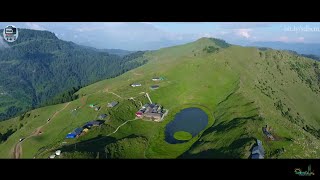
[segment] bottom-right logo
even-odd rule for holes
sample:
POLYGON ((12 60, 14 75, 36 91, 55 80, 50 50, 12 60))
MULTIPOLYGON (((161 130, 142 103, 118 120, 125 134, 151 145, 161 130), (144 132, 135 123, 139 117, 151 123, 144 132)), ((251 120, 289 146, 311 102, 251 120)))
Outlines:
POLYGON ((299 168, 295 168, 294 171, 295 174, 301 176, 310 176, 315 175, 314 171, 311 170, 311 164, 310 166, 309 164, 308 169, 307 171, 303 171, 299 168))

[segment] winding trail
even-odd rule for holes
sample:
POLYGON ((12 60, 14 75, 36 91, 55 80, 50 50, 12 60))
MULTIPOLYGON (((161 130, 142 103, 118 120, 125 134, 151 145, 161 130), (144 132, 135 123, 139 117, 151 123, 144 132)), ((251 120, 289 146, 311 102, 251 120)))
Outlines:
POLYGON ((140 76, 144 74, 134 72, 133 74, 136 75, 140 76))
POLYGON ((42 133, 42 129, 43 127, 51 122, 53 118, 66 108, 67 108, 67 106, 72 102, 68 102, 63 108, 58 111, 57 111, 51 116, 50 121, 48 121, 43 125, 37 128, 36 129, 32 134, 26 137, 23 141, 16 143, 13 149, 11 157, 15 159, 17 159, 21 158, 22 154, 22 143, 28 139, 34 136, 40 135, 42 133))
POLYGON ((123 99, 121 96, 113 92, 107 92, 113 94, 118 97, 122 99, 123 99))
POLYGON ((116 130, 109 134, 103 137, 96 139, 91 140, 84 142, 81 143, 81 145, 97 141, 108 137, 117 132, 120 128, 121 127, 127 123, 131 121, 140 120, 138 119, 131 119, 133 120, 128 120, 123 123, 116 128, 116 130))
POLYGON ((88 98, 88 96, 82 96, 80 99, 81 104, 82 104, 79 108, 79 109, 83 108, 86 104, 86 102, 88 98))
POLYGON ((131 120, 128 120, 123 123, 124 124, 119 125, 117 129, 113 132, 107 135, 108 136, 109 136, 117 132, 121 126, 125 125, 127 122, 138 120, 139 119, 135 119, 131 120))

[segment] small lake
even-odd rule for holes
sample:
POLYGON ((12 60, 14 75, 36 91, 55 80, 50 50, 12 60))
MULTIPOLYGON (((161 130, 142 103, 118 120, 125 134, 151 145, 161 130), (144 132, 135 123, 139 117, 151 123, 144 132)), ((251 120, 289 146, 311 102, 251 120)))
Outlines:
POLYGON ((171 122, 167 124, 165 131, 165 141, 171 144, 175 144, 187 142, 189 140, 178 140, 174 138, 174 134, 179 131, 182 131, 189 132, 192 136, 193 137, 197 135, 203 130, 205 129, 208 123, 208 116, 202 109, 193 107, 191 108, 187 108, 182 110, 176 114, 174 120, 171 122))

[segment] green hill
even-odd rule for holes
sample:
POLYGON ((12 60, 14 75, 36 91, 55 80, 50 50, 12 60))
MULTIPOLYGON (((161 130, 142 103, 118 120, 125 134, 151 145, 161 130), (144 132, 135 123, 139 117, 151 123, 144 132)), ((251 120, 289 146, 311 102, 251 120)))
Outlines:
POLYGON ((46 31, 40 31, 25 29, 21 29, 17 41, 8 44, 10 47, 0 49, 0 96, 1 100, 0 105, 0 121, 11 117, 19 113, 32 108, 47 104, 53 104, 51 100, 55 98, 55 102, 63 102, 74 99, 66 96, 62 97, 64 92, 72 90, 96 82, 100 80, 117 76, 131 69, 139 66, 146 62, 142 60, 136 61, 132 61, 143 54, 143 52, 138 52, 128 55, 124 54, 121 57, 97 50, 88 48, 69 42, 63 41, 57 38, 54 33, 46 31))
POLYGON ((7 158, 12 157, 13 149, 21 137, 28 137, 22 143, 21 158, 46 158, 56 150, 61 149, 63 153, 59 158, 249 158, 251 149, 257 139, 261 140, 266 151, 265 158, 317 158, 320 154, 320 115, 317 110, 320 106, 320 75, 319 62, 287 51, 241 47, 228 44, 221 40, 210 38, 202 38, 194 42, 145 53, 140 58, 149 60, 146 64, 129 71, 117 77, 98 82, 81 89, 76 93, 80 98, 69 103, 45 107, 29 111, 30 115, 21 120, 17 117, 4 122, 0 122, 0 131, 2 135, 10 129, 16 130, 8 139, 0 144, 0 157, 7 158), (175 114, 188 107, 196 107, 202 109, 208 116, 208 124, 202 131, 183 143, 171 144, 165 141, 165 133, 166 125, 174 119, 175 114), (162 122, 144 121, 135 118, 135 112, 148 101, 142 92, 148 92, 153 102, 161 104, 169 113, 162 122), (66 134, 87 122, 96 118, 103 113, 108 114, 107 118, 102 126, 90 129, 88 133, 76 139, 65 139, 66 134), (271 132, 274 137, 274 141, 268 139, 263 133, 262 128, 266 126, 271 127, 271 132), (43 125, 42 134, 29 137, 37 128, 43 125), (118 105, 113 108, 107 108, 106 104, 112 101, 119 101, 118 105), (88 104, 95 104, 102 107, 97 113, 88 104), (152 77, 163 77, 162 81, 156 82, 152 81, 152 77), (158 84, 160 89, 150 90, 149 86, 158 84), (133 83, 142 83, 141 87, 129 87, 133 83), (48 124, 46 120, 56 112, 58 112, 48 124), (71 110, 78 108, 76 112, 71 110))

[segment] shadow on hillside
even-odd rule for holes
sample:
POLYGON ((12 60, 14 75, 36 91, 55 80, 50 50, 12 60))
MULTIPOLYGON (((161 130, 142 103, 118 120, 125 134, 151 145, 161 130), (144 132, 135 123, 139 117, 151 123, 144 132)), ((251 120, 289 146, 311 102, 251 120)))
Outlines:
POLYGON ((234 128, 242 126, 245 122, 245 121, 240 118, 236 118, 232 119, 233 120, 227 122, 223 122, 215 126, 213 126, 209 128, 204 132, 203 132, 202 136, 204 136, 208 134, 213 132, 222 133, 222 132, 225 133, 230 130, 234 128))
MULTIPOLYGON (((228 146, 216 149, 211 149, 194 154, 190 154, 189 151, 188 151, 177 158, 188 159, 214 159, 238 159, 242 157, 243 155, 244 154, 248 152, 243 152, 244 150, 245 145, 247 145, 250 143, 254 142, 256 140, 252 137, 244 137, 246 138, 241 138, 234 141, 228 146)), ((201 146, 200 142, 199 144, 198 142, 198 146, 201 146)), ((189 149, 191 149, 195 146, 193 146, 189 149)))
POLYGON ((102 158, 102 159, 106 157, 105 148, 106 145, 111 143, 116 142, 116 139, 112 137, 108 136, 108 137, 100 135, 96 137, 91 139, 80 142, 70 145, 63 146, 61 149, 62 152, 72 152, 76 151, 81 152, 91 152, 96 154, 99 153, 99 159, 102 158))
POLYGON ((94 138, 84 141, 76 143, 71 145, 67 145, 61 148, 61 151, 64 152, 72 152, 76 151, 81 152, 89 152, 93 153, 97 156, 98 152, 99 154, 99 159, 105 159, 106 157, 106 153, 105 149, 106 145, 113 143, 116 143, 121 140, 126 139, 143 138, 146 140, 147 140, 145 137, 136 135, 134 134, 132 134, 130 135, 118 140, 115 138, 108 136, 104 136, 100 135, 94 138))

